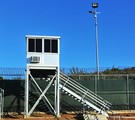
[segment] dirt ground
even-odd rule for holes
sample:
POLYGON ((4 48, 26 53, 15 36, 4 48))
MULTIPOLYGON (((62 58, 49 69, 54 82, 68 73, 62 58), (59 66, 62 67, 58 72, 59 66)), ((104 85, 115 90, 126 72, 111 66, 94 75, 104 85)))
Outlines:
POLYGON ((135 120, 135 110, 130 110, 132 111, 113 111, 113 115, 112 113, 109 114, 110 120, 135 120))
POLYGON ((77 115, 73 113, 64 114, 60 114, 62 115, 58 118, 55 117, 55 116, 47 114, 37 113, 39 114, 36 113, 34 114, 33 114, 28 118, 24 118, 24 115, 13 114, 7 115, 2 119, 5 120, 83 120, 82 115, 77 115))
MULTIPOLYGON (((61 117, 60 118, 56 118, 55 116, 48 114, 40 113, 36 113, 31 115, 30 118, 24 118, 24 117, 23 115, 19 115, 14 113, 13 115, 12 113, 7 115, 3 118, 1 119, 6 120, 83 120, 83 119, 82 115, 77 115, 73 113, 61 114, 61 117)), ((109 113, 109 117, 108 120, 135 120, 135 110, 131 110, 133 111, 113 111, 113 115, 112 113, 109 113)))

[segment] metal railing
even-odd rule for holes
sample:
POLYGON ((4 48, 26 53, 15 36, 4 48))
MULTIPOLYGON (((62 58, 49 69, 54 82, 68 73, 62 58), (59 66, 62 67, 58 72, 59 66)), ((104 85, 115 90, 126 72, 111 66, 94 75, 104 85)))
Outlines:
MULTIPOLYGON (((99 80, 116 80, 123 79, 124 80, 135 79, 135 74, 101 74, 103 75, 99 75, 99 80)), ((77 80, 97 80, 97 75, 85 74, 81 74, 83 75, 79 74, 75 75, 77 74, 72 74, 70 75, 69 75, 72 79, 77 80)))
MULTIPOLYGON (((124 67, 120 66, 122 67, 101 67, 100 66, 99 71, 100 76, 102 73, 105 74, 135 74, 135 67, 124 67)), ((97 75, 97 71, 96 67, 91 67, 87 68, 89 67, 83 68, 76 67, 68 68, 62 68, 61 66, 61 71, 66 74, 86 74, 84 73, 89 74, 89 73, 97 75)))
POLYGON ((107 111, 105 110, 110 110, 111 104, 112 103, 110 103, 99 96, 85 87, 69 77, 69 76, 66 75, 61 72, 60 75, 60 79, 61 89, 65 90, 70 96, 70 94, 76 97, 79 96, 81 97, 78 97, 79 101, 83 104, 90 107, 94 107, 92 108, 95 109, 99 112, 102 112, 100 113, 107 111))

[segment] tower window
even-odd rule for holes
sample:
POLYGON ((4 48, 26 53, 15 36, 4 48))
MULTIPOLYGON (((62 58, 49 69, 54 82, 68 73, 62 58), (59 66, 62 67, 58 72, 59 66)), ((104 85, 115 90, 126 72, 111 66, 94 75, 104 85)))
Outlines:
POLYGON ((29 39, 28 42, 28 52, 42 52, 42 39, 29 39))
POLYGON ((58 51, 58 41, 56 40, 52 40, 52 53, 57 53, 58 51))
POLYGON ((50 47, 50 40, 49 39, 45 39, 44 44, 44 52, 51 52, 50 47))
POLYGON ((42 39, 36 39, 36 52, 42 52, 42 39))
POLYGON ((58 53, 58 40, 56 39, 45 39, 44 42, 44 52, 53 53, 58 53))
POLYGON ((58 39, 44 39, 44 42, 42 39, 38 38, 37 39, 35 38, 29 38, 28 41, 28 52, 38 52, 53 53, 58 53, 58 39), (43 48, 42 45, 42 44, 43 42, 44 46, 43 48), (44 49, 42 52, 42 48, 44 49))
POLYGON ((30 52, 34 52, 34 49, 35 43, 34 39, 29 39, 28 42, 28 51, 30 52))

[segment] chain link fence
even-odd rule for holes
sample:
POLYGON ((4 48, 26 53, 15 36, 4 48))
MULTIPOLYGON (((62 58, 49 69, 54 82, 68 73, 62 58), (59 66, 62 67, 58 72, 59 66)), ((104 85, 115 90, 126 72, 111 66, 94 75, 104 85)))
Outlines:
MULTIPOLYGON (((116 79, 114 78, 119 79, 125 77, 125 75, 129 75, 128 78, 129 76, 132 77, 135 73, 135 67, 127 68, 129 67, 124 68, 126 67, 116 67, 118 68, 112 67, 113 68, 109 67, 101 67, 99 68, 100 74, 100 79, 116 79)), ((61 72, 62 72, 69 75, 70 76, 75 76, 73 77, 77 76, 79 77, 83 76, 87 78, 89 76, 90 79, 90 75, 92 79, 95 79, 97 74, 96 69, 95 67, 87 68, 80 68, 76 67, 68 68, 62 68, 61 66, 61 72)), ((25 68, 12 68, 0 67, 0 80, 5 79, 16 79, 16 80, 18 79, 22 80, 20 79, 25 79, 25 68)))
MULTIPOLYGON (((82 84, 83 85, 97 94, 101 96, 108 101, 112 103, 112 109, 117 110, 135 110, 135 100, 134 102, 135 96, 135 75, 134 70, 128 69, 125 73, 126 69, 124 68, 120 69, 107 69, 105 68, 100 71, 100 76, 98 81, 97 76, 95 68, 90 69, 82 69, 78 68, 70 69, 61 68, 61 72, 62 71, 67 74, 75 80, 82 84), (110 72, 111 74, 108 73, 110 72)), ((0 68, 0 80, 1 78, 0 84, 0 88, 4 89, 5 93, 5 102, 4 111, 23 111, 24 106, 24 90, 25 68, 0 68)), ((72 101, 70 97, 69 100, 66 95, 62 95, 62 99, 67 101, 71 101, 73 102, 67 103, 74 107, 76 105, 77 108, 76 102, 72 101)), ((43 86, 45 81, 41 80, 42 81, 39 81, 42 87, 43 86)))

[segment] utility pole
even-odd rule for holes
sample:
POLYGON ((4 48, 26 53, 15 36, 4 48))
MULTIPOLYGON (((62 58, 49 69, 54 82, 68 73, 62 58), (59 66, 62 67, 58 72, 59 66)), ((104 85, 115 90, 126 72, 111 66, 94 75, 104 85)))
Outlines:
POLYGON ((89 13, 93 14, 95 19, 95 34, 96 38, 95 36, 96 40, 96 67, 98 79, 99 81, 99 57, 98 53, 99 55, 98 50, 98 26, 97 15, 101 12, 97 12, 96 9, 98 7, 98 3, 92 3, 92 8, 94 8, 94 11, 89 11, 89 13))

